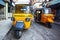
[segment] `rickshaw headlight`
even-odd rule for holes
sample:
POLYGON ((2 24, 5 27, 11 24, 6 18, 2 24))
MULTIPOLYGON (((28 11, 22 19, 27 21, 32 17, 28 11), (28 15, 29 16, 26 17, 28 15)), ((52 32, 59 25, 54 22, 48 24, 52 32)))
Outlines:
POLYGON ((54 20, 54 17, 53 18, 54 20))
POLYGON ((37 11, 37 13, 42 13, 39 11, 37 11))
POLYGON ((29 18, 24 19, 28 22, 29 20, 30 22, 30 18, 29 18))
POLYGON ((15 18, 13 17, 12 16, 11 21, 15 21, 15 18))

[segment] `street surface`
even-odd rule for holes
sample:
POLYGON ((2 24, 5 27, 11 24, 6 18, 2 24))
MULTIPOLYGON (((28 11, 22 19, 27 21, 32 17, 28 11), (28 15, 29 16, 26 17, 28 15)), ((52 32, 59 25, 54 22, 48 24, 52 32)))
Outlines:
POLYGON ((14 38, 14 34, 12 29, 4 38, 4 40, 60 40, 60 26, 55 24, 51 25, 54 26, 52 28, 48 28, 41 24, 40 24, 33 22, 32 23, 31 28, 27 30, 24 31, 22 37, 19 39, 14 38))

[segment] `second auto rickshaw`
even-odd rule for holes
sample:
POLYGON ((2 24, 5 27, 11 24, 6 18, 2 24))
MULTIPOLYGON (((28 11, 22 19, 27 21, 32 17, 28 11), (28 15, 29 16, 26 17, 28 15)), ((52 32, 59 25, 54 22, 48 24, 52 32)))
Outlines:
POLYGON ((52 12, 51 13, 51 8, 39 8, 41 9, 36 9, 34 14, 34 18, 35 22, 40 22, 44 23, 47 27, 51 28, 53 26, 50 24, 54 23, 54 19, 53 21, 54 17, 54 16, 52 12))
POLYGON ((15 6, 15 13, 13 13, 12 18, 11 18, 13 22, 13 25, 15 33, 16 38, 20 38, 22 34, 22 30, 27 29, 29 29, 32 21, 32 17, 33 17, 31 13, 27 13, 27 8, 26 10, 27 6, 26 4, 18 4, 16 5, 15 6))

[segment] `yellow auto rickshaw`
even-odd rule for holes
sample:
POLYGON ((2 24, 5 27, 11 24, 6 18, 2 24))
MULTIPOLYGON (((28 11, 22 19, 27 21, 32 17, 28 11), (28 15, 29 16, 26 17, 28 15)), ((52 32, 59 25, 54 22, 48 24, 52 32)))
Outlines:
POLYGON ((32 21, 32 17, 33 17, 31 13, 28 13, 26 7, 27 9, 27 5, 23 4, 19 4, 21 5, 18 4, 16 5, 15 6, 15 13, 13 13, 11 20, 13 21, 13 25, 15 33, 16 38, 20 38, 22 35, 22 31, 25 29, 29 29, 32 21))
POLYGON ((34 18, 35 22, 39 22, 43 23, 49 28, 50 28, 53 26, 50 24, 54 23, 54 19, 53 21, 54 17, 54 16, 52 12, 51 13, 51 8, 39 8, 41 9, 36 9, 34 14, 34 18))

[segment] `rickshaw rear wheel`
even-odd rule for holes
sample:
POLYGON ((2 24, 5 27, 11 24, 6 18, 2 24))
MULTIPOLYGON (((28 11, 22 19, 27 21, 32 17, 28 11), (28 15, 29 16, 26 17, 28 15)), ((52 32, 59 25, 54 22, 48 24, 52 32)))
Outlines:
POLYGON ((35 18, 34 20, 36 22, 37 22, 35 18))
POLYGON ((34 17, 34 21, 37 22, 36 17, 34 17))
POLYGON ((17 39, 21 38, 22 35, 22 31, 16 31, 16 37, 17 39))
POLYGON ((52 27, 51 23, 47 22, 46 25, 48 28, 52 28, 52 27))

